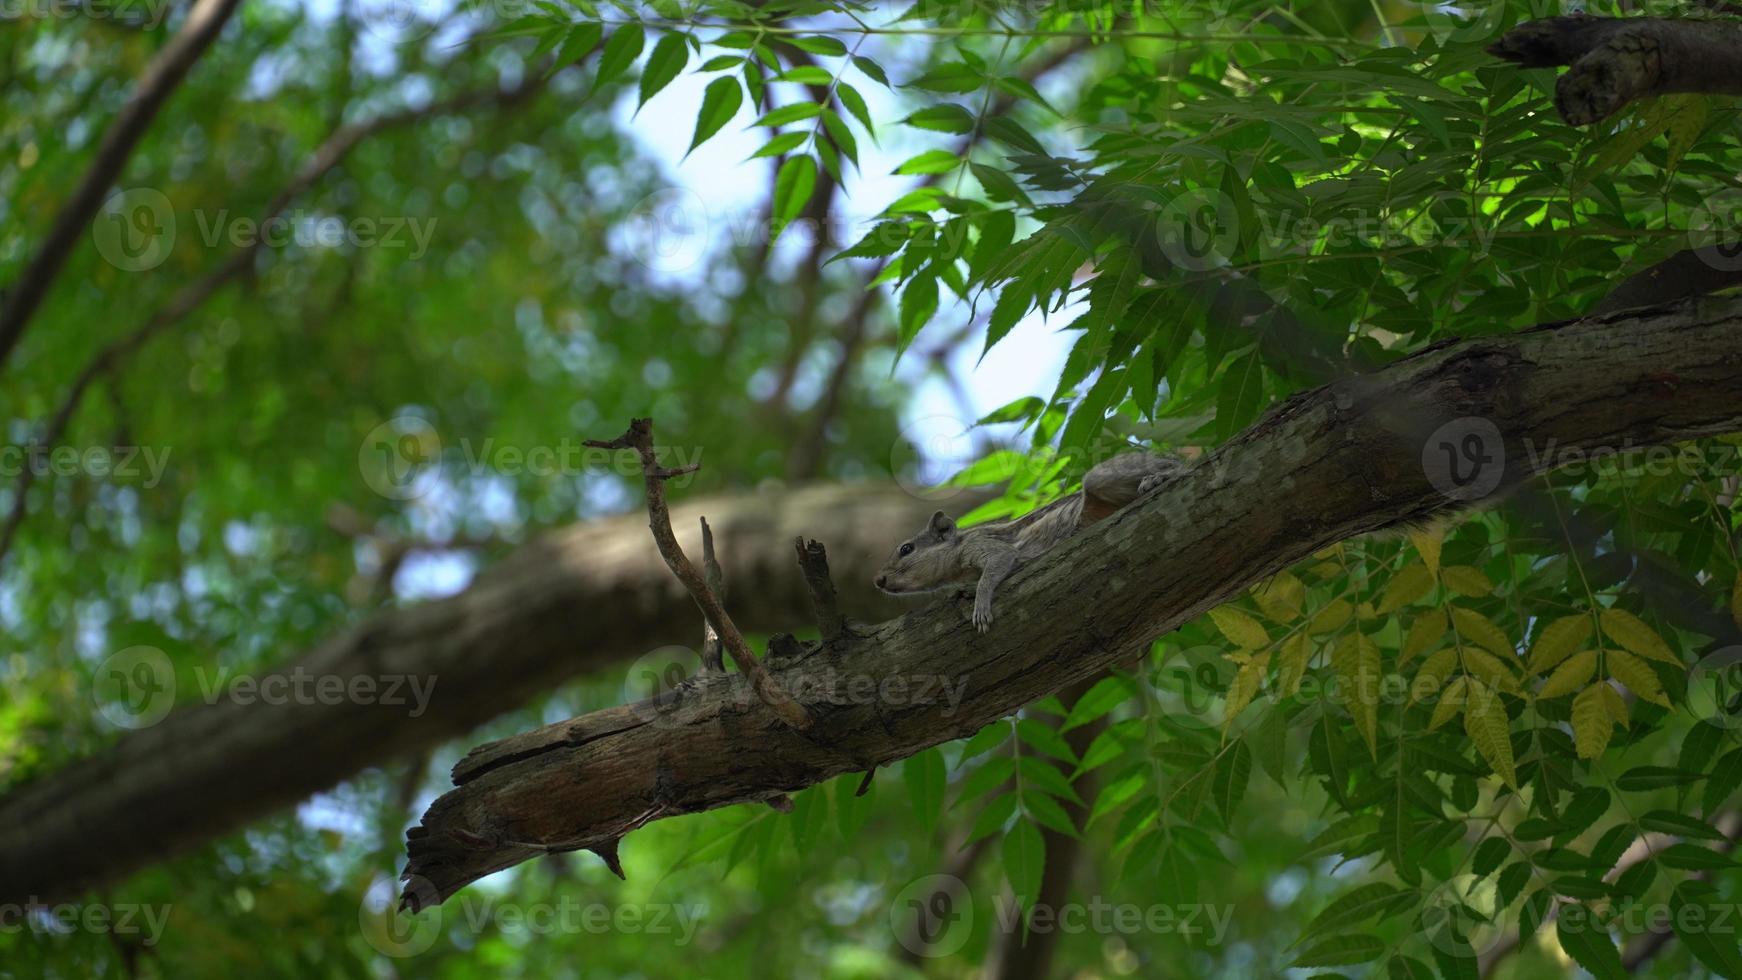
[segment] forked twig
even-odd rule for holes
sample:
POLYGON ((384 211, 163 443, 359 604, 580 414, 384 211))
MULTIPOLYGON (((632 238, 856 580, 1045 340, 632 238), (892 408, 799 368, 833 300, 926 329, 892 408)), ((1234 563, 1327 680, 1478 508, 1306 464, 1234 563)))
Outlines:
POLYGON ((652 441, 652 419, 632 419, 628 431, 614 440, 587 440, 584 444, 589 447, 609 449, 634 449, 640 457, 644 476, 650 527, 657 546, 667 565, 700 606, 709 625, 719 637, 739 668, 748 678, 758 697, 794 728, 807 728, 813 723, 809 712, 790 697, 768 673, 725 612, 720 600, 680 547, 672 530, 664 492, 664 480, 699 470, 699 463, 676 468, 666 468, 659 465, 652 441))

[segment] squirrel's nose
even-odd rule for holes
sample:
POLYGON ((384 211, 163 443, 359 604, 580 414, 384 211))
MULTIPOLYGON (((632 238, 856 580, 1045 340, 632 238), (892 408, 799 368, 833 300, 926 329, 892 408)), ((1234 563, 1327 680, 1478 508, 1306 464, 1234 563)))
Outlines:
POLYGON ((875 580, 874 584, 879 588, 884 588, 886 584, 886 575, 878 575, 875 580))

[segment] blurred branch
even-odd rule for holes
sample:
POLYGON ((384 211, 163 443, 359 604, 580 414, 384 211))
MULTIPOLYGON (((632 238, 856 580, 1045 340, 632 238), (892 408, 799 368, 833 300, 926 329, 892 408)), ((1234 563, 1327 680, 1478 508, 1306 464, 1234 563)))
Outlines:
MULTIPOLYGON (((399 697, 274 703, 184 698, 169 716, 0 796, 0 889, 51 901, 130 874, 303 800, 370 766, 390 764, 464 734, 577 676, 617 666, 660 646, 696 644, 695 605, 648 543, 647 516, 642 512, 548 531, 479 572, 467 589, 449 598, 377 611, 301 653, 288 652, 266 678, 335 677, 347 688, 400 682, 399 697), (427 698, 414 709, 406 688, 425 684, 427 698)), ((727 580, 756 584, 733 592, 732 618, 745 629, 766 635, 813 616, 813 606, 790 545, 794 537, 826 527, 841 609, 855 618, 883 618, 907 607, 870 584, 892 541, 912 531, 939 505, 889 484, 857 484, 712 495, 673 508, 685 548, 699 548, 699 516, 707 513, 727 580)), ((969 492, 943 505, 960 515, 986 498, 969 492)), ((743 681, 736 673, 705 675, 730 683, 743 681)))
MULTIPOLYGON (((41 431, 37 443, 51 446, 60 440, 90 387, 117 368, 155 336, 180 323, 232 280, 242 276, 252 268, 254 256, 266 239, 261 235, 236 248, 223 263, 180 291, 130 333, 106 345, 87 363, 41 431)), ((472 91, 419 108, 384 114, 368 121, 340 126, 313 152, 289 183, 268 203, 256 226, 264 227, 340 162, 362 141, 384 131, 481 105, 511 106, 522 101, 543 85, 543 75, 530 71, 522 82, 510 88, 472 91)), ((26 514, 28 493, 36 477, 35 466, 21 467, 12 491, 11 507, 0 530, 0 561, 8 554, 26 514)))
MULTIPOLYGON (((998 934, 985 975, 988 980, 1040 980, 1055 975, 1052 966, 1060 933, 1060 929, 1030 930, 1021 925, 998 934)), ((1083 839, 1048 827, 1042 827, 1045 861, 1040 890, 1031 908, 1044 908, 1055 917, 1067 903, 1083 851, 1083 839)), ((1107 728, 1104 715, 1067 733, 1062 737, 1078 760, 1082 758, 1098 735, 1107 728)), ((1086 802, 1063 798, 1060 802, 1073 827, 1084 827, 1090 811, 1086 802)), ((1082 801, 1096 798, 1097 770, 1088 770, 1075 781, 1074 787, 1082 801)), ((1101 678, 1095 677, 1075 685, 1061 697, 1067 707, 1073 707, 1101 678)), ((1061 778, 1069 780, 1071 771, 1050 760, 1042 763, 1059 769, 1061 778)), ((1054 715, 1046 722, 1056 730, 1064 719, 1054 715)))
MULTIPOLYGON (((873 268, 861 278, 858 299, 838 331, 839 352, 816 407, 810 415, 789 459, 788 478, 795 480, 813 479, 819 475, 826 450, 829 428, 844 407, 852 369, 865 346, 871 316, 878 305, 879 292, 873 285, 879 270, 873 268)), ((1018 76, 1031 84, 1091 48, 1087 41, 1076 39, 1024 64, 1018 76)), ((970 154, 984 135, 984 119, 959 142, 955 152, 959 158, 970 154)), ((987 116, 995 117, 1012 111, 1017 97, 1000 90, 990 104, 987 116)), ((915 188, 935 186, 944 175, 932 173, 916 183, 915 188)), ((819 266, 826 258, 813 250, 810 260, 819 266)), ((814 301, 806 310, 814 317, 814 301)))
POLYGON ((91 164, 71 197, 55 219, 40 248, 8 290, 0 310, 0 367, 7 361, 21 339, 26 326, 60 272, 72 250, 101 207, 106 195, 164 103, 220 32, 242 0, 196 0, 177 34, 162 48, 148 66, 129 99, 105 133, 91 164))

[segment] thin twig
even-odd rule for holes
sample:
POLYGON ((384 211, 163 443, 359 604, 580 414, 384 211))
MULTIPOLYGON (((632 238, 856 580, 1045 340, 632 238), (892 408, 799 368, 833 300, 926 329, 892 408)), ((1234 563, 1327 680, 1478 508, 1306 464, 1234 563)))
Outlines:
POLYGON ((17 346, 28 323, 88 225, 95 218, 108 192, 165 101, 217 36, 242 0, 197 0, 179 30, 150 63, 129 100, 106 131, 89 169, 54 223, 38 251, 15 282, 0 310, 0 365, 4 363, 17 346))
POLYGON ((644 476, 650 527, 657 546, 668 567, 691 594, 760 699, 793 728, 807 728, 813 723, 809 713, 783 690, 754 655, 706 581, 682 551, 671 528, 664 490, 664 480, 699 470, 699 463, 676 468, 666 468, 659 465, 652 440, 652 420, 647 418, 633 419, 626 433, 612 440, 586 440, 584 445, 595 448, 635 450, 640 457, 644 476))
MULTIPOLYGON (((89 389, 155 336, 179 323, 230 281, 252 269, 254 255, 265 239, 259 236, 235 250, 220 266, 175 294, 169 302, 128 334, 107 345, 92 358, 76 378, 39 437, 40 445, 57 444, 89 389)), ((482 104, 510 105, 526 97, 543 84, 543 74, 529 73, 524 82, 512 88, 474 91, 420 108, 385 114, 374 119, 339 127, 310 157, 289 184, 273 199, 256 225, 262 227, 343 160, 356 145, 381 131, 482 104)), ((37 475, 33 466, 22 467, 14 484, 11 508, 0 531, 0 560, 8 554, 26 512, 26 496, 37 475)))

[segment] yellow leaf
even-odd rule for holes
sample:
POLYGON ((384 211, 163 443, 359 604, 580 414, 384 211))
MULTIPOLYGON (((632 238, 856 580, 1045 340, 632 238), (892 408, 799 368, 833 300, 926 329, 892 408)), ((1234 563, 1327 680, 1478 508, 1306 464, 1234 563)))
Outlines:
POLYGON ((1640 698, 1667 708, 1672 707, 1662 688, 1659 678, 1645 662, 1629 653, 1619 650, 1609 650, 1606 654, 1606 664, 1610 675, 1624 684, 1640 698))
POLYGON ((1600 622, 1604 633, 1627 650, 1641 657, 1683 667, 1683 662, 1651 627, 1629 612, 1618 608, 1607 608, 1600 613, 1600 622))
POLYGON ((1467 691, 1467 678, 1460 676, 1447 686, 1439 702, 1435 707, 1429 725, 1430 730, 1436 729, 1455 716, 1465 703, 1467 691))
POLYGON ((1605 683, 1597 685, 1601 690, 1603 695, 1602 699, 1605 707, 1614 723, 1625 729, 1630 726, 1627 705, 1618 693, 1611 685, 1605 683))
POLYGON ((1446 529, 1444 523, 1437 523, 1429 527, 1408 531, 1409 539, 1421 556, 1430 573, 1437 576, 1439 572, 1441 551, 1446 529))
POLYGON ((1447 587, 1464 596, 1477 597, 1487 596, 1493 592, 1493 585, 1486 575, 1477 568, 1467 565, 1455 565, 1444 568, 1441 574, 1444 582, 1447 587))
POLYGON ((1510 787, 1517 789, 1513 752, 1510 740, 1509 721, 1498 694, 1475 679, 1470 679, 1467 684, 1464 714, 1465 729, 1478 751, 1491 767, 1510 787))
POLYGON ((1600 682, 1584 689, 1574 700, 1572 707, 1572 721, 1578 757, 1586 759, 1595 759, 1602 755, 1611 737, 1614 721, 1604 698, 1604 691, 1614 693, 1607 683, 1600 682))
POLYGON ((1513 693, 1518 693, 1520 689, 1516 678, 1513 674, 1511 668, 1498 658, 1481 649, 1471 646, 1465 646, 1461 652, 1461 658, 1467 672, 1482 680, 1491 687, 1513 693))
POLYGON ((1501 629, 1483 615, 1467 608, 1450 606, 1451 621, 1462 639, 1484 648, 1502 657, 1510 659, 1516 657, 1515 646, 1501 629))
POLYGON ((1266 615, 1279 622, 1289 622, 1300 615, 1305 593, 1304 586, 1297 577, 1286 571, 1281 571, 1266 582, 1254 587, 1251 591, 1255 602, 1266 615))
POLYGON ((1311 645, 1307 634, 1298 632, 1291 635, 1283 641, 1279 652, 1278 673, 1278 683, 1281 696, 1287 697, 1297 693, 1311 653, 1311 645))
POLYGON ((1591 632, 1591 622, 1588 615, 1580 614, 1555 620, 1538 631, 1529 659, 1529 673, 1535 675, 1553 667, 1580 649, 1591 632))
POLYGON ((1406 663, 1421 654, 1435 650, 1444 642, 1447 629, 1446 615, 1442 609, 1436 607, 1422 612, 1412 624, 1404 640, 1400 656, 1400 663, 1406 663))
POLYGON ((1260 663, 1248 663, 1241 666, 1231 684, 1227 696, 1223 732, 1225 736, 1234 719, 1248 706, 1259 689, 1264 673, 1264 666, 1260 663))
POLYGON ((1344 599, 1335 599, 1315 613, 1309 622, 1308 629, 1310 633, 1321 634, 1332 632, 1348 622, 1353 612, 1352 606, 1344 599))
POLYGON ((1434 583, 1433 573, 1424 564, 1410 564, 1394 575, 1387 584, 1376 612, 1383 614, 1390 613, 1420 599, 1430 591, 1434 583))
POLYGON ((1448 649, 1439 651, 1427 658, 1419 669, 1411 686, 1411 703, 1420 702, 1438 693, 1457 662, 1457 651, 1448 649))
POLYGON ((1537 693, 1538 698, 1552 698, 1567 695, 1579 690, 1588 682, 1595 672, 1597 652, 1593 650, 1586 650, 1563 661, 1537 693))
POLYGON ((1328 581, 1338 578, 1344 574, 1344 569, 1339 563, 1324 561, 1315 564, 1309 569, 1310 573, 1321 581, 1328 581))
POLYGON ((1332 665, 1342 686, 1350 713, 1373 754, 1376 759, 1377 715, 1380 680, 1380 653, 1372 640, 1357 631, 1352 631, 1339 638, 1332 651, 1332 665))
POLYGON ((1222 606, 1210 610, 1210 617, 1223 635, 1238 647, 1245 649, 1257 649, 1268 645, 1269 637, 1266 629, 1248 614, 1229 606, 1222 606))

